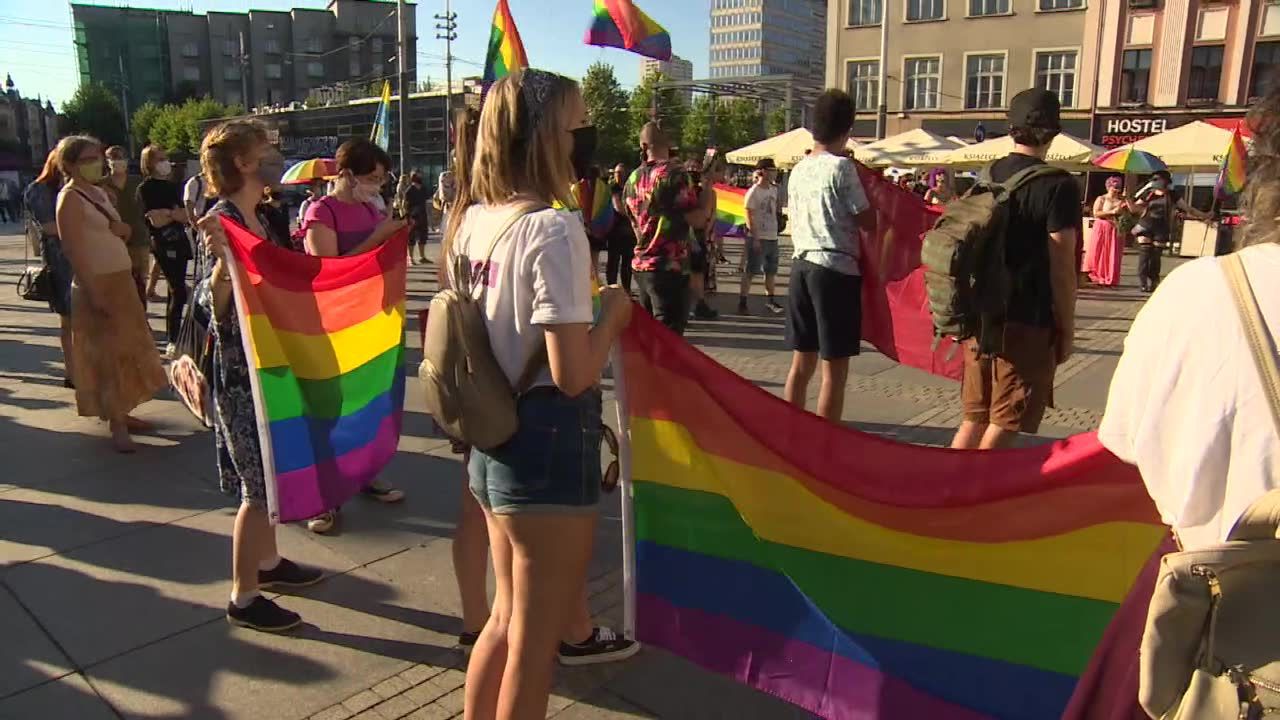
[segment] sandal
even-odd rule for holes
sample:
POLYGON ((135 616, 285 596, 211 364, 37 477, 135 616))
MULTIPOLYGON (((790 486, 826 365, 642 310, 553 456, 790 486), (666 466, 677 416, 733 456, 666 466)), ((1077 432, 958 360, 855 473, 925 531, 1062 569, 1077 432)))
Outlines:
POLYGON ((387 484, 380 480, 376 480, 361 490, 362 494, 383 503, 390 504, 397 503, 403 500, 405 496, 404 492, 387 484))

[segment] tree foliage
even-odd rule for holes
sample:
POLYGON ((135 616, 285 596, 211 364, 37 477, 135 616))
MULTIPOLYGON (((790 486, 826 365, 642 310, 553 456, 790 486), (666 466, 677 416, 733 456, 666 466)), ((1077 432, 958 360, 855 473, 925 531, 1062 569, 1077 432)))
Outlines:
POLYGON ((107 145, 124 145, 127 140, 124 116, 118 98, 107 88, 101 84, 90 83, 80 85, 70 100, 63 105, 63 134, 84 134, 91 135, 107 145))
POLYGON ((595 160, 606 167, 631 159, 638 144, 632 130, 628 108, 628 96, 617 81, 612 65, 598 62, 589 67, 582 83, 583 97, 598 133, 598 147, 595 160))
POLYGON ((136 146, 140 147, 150 142, 150 133, 161 113, 163 107, 153 102, 147 102, 136 109, 131 119, 130 128, 136 146))
POLYGON ((759 141, 764 137, 762 119, 756 102, 744 99, 713 100, 710 96, 701 96, 695 100, 683 124, 682 147, 686 155, 710 146, 731 150, 759 141))
POLYGON ((687 104, 677 91, 670 89, 657 89, 656 84, 666 78, 660 72, 646 75, 632 93, 629 106, 632 138, 636 138, 634 145, 638 150, 638 136, 642 127, 651 120, 657 120, 666 132, 668 137, 677 142, 683 139, 683 124, 688 113, 687 104))
POLYGON ((191 157, 198 154, 201 140, 203 136, 202 127, 205 121, 239 114, 243 111, 239 106, 227 106, 206 96, 198 99, 192 98, 183 103, 149 107, 144 105, 134 117, 135 133, 140 122, 139 114, 146 113, 141 119, 148 125, 145 141, 162 146, 169 154, 179 157, 191 157))
POLYGON ((785 105, 778 105, 767 114, 766 121, 766 133, 769 138, 783 133, 793 129, 792 124, 785 105))

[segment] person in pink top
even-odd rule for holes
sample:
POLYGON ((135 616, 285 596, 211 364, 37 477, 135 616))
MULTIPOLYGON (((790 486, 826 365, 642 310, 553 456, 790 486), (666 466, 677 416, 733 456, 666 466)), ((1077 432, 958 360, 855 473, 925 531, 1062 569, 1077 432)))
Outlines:
MULTIPOLYGON (((368 139, 354 139, 341 144, 335 156, 340 175, 329 194, 312 202, 307 206, 302 222, 305 253, 325 257, 356 255, 374 249, 406 225, 404 220, 388 218, 374 203, 374 198, 379 195, 391 166, 391 160, 387 153, 368 139)), ((402 501, 405 494, 380 478, 363 490, 364 495, 385 503, 394 503, 402 501)), ((337 508, 308 520, 307 527, 315 533, 326 533, 334 527, 337 508)))

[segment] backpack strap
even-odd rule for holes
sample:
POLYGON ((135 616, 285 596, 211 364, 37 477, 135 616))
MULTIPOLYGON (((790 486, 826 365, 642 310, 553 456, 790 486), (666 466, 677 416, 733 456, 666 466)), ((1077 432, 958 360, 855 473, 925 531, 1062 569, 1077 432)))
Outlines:
POLYGON ((1006 195, 1010 195, 1036 179, 1053 176, 1066 175, 1066 171, 1046 164, 1035 164, 1016 173, 1005 181, 999 184, 1004 188, 1006 195))
MULTIPOLYGON (((1280 370, 1277 366, 1274 342, 1262 316, 1241 258, 1237 253, 1224 258, 1222 266, 1227 277, 1258 374, 1271 411, 1274 426, 1280 433, 1280 370)), ((1241 515, 1229 536, 1230 540, 1280 539, 1280 490, 1273 490, 1258 499, 1241 515)))

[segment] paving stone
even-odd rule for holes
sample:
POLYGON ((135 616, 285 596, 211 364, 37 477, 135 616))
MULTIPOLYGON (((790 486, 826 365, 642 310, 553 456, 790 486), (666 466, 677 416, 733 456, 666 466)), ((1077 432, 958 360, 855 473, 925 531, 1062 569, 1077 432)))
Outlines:
POLYGON ((415 711, 407 716, 407 720, 446 720, 453 717, 456 714, 436 702, 415 711))
POLYGON ((463 712, 465 700, 465 689, 459 686, 436 701, 439 706, 453 714, 457 714, 463 712))
POLYGON ((419 706, 415 703, 406 695, 401 694, 391 697, 373 708, 387 720, 396 720, 416 710, 419 706))
POLYGON ((399 694, 409 689, 412 685, 406 680, 396 675, 376 685, 372 689, 373 692, 383 698, 390 698, 399 694))
POLYGON ((423 664, 413 666, 399 675, 411 688, 443 672, 446 668, 423 664))
POLYGON ((383 699, 371 691, 367 690, 359 693, 343 701, 342 705, 354 713, 359 713, 377 705, 383 699))
POLYGON ((353 716, 353 712, 341 705, 335 705, 312 716, 308 720, 347 720, 353 716))

